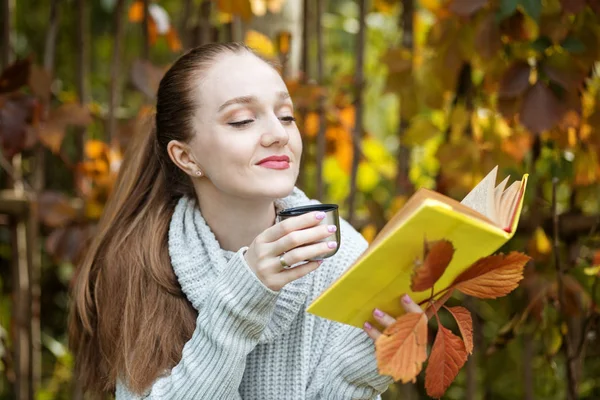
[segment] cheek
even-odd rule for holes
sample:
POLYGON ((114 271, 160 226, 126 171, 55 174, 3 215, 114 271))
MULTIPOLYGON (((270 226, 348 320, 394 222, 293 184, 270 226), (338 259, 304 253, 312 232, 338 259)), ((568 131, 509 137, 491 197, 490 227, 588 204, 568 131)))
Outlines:
POLYGON ((297 128, 295 128, 292 133, 291 131, 290 134, 290 146, 292 150, 297 156, 301 155, 303 148, 303 144, 302 137, 297 128))

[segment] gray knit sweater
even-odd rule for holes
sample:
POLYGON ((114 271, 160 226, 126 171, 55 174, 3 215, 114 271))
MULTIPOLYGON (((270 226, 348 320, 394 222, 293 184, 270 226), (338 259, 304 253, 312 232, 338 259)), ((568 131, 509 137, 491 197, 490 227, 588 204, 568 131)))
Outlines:
MULTIPOLYGON (((249 399, 272 400, 329 399, 377 399, 392 381, 390 377, 378 375, 372 340, 360 329, 321 318, 305 312, 307 305, 335 280, 368 247, 365 239, 344 220, 340 220, 341 246, 334 256, 325 260, 317 270, 275 292, 263 285, 246 263, 243 254, 247 246, 233 252, 222 250, 212 231, 203 218, 194 199, 182 196, 177 205, 169 228, 169 251, 173 268, 184 293, 198 312, 195 331, 184 347, 180 363, 155 381, 141 397, 130 392, 122 380, 117 381, 116 400, 148 398, 153 399, 249 399)), ((275 201, 276 210, 299 205, 319 203, 310 199, 299 189, 295 187, 291 195, 275 201)))

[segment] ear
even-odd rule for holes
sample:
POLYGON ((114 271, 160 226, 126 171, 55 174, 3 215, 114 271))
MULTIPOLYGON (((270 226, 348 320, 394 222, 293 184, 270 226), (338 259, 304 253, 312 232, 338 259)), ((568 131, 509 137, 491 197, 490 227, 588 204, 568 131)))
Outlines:
POLYGON ((185 143, 175 140, 171 140, 167 146, 167 152, 173 163, 188 175, 190 176, 197 177, 197 171, 202 169, 196 161, 189 145, 185 143))

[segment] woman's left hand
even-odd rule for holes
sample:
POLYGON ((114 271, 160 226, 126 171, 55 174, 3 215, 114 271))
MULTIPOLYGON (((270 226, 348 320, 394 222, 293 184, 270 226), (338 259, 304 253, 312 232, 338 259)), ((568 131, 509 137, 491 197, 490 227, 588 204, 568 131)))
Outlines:
MULTIPOLYGON (((376 320, 383 328, 383 330, 395 322, 397 319, 385 313, 378 309, 373 310, 373 315, 376 320)), ((423 313, 423 311, 419 305, 414 302, 408 295, 404 295, 401 299, 402 305, 406 312, 419 313, 423 313)), ((368 336, 375 340, 381 335, 381 331, 366 321, 363 328, 368 335, 368 336)))

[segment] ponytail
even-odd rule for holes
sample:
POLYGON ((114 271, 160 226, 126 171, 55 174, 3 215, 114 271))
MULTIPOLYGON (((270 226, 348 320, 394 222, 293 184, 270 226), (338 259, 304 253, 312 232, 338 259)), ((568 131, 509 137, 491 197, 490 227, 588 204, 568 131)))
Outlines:
POLYGON ((109 198, 95 236, 77 270, 72 289, 72 304, 69 320, 69 340, 76 357, 76 378, 86 388, 94 392, 112 391, 119 375, 127 381, 131 390, 142 392, 162 371, 178 362, 186 338, 190 338, 194 328, 196 313, 182 293, 171 266, 168 252, 167 237, 170 219, 179 194, 168 189, 164 163, 161 159, 154 123, 151 128, 137 134, 127 150, 117 178, 114 191, 109 198))

